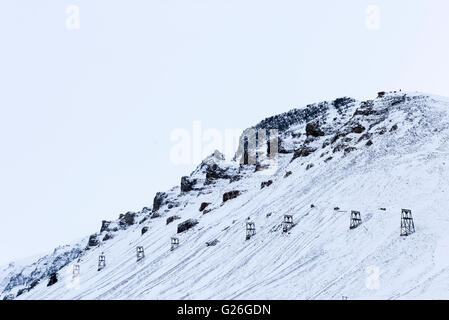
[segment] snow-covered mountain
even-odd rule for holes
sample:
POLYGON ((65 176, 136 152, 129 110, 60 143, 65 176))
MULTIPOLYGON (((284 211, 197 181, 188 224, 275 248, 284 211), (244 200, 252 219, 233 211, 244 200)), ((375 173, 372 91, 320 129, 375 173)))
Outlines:
POLYGON ((314 104, 263 120, 252 129, 279 129, 278 142, 271 136, 247 151, 251 160, 257 151, 261 155, 267 151, 267 139, 272 150, 279 149, 278 156, 256 164, 241 164, 245 148, 243 138, 234 160, 227 162, 218 151, 203 161, 190 176, 183 177, 179 186, 155 195, 153 207, 123 214, 115 221, 103 221, 99 232, 75 244, 59 248, 52 253, 25 267, 10 265, 0 271, 0 298, 31 299, 343 299, 360 299, 449 298, 449 109, 449 99, 422 94, 394 92, 380 94, 374 100, 362 101, 346 98, 314 104), (400 236, 401 209, 412 209, 416 232, 408 236, 400 236), (361 212, 362 225, 350 230, 351 209, 361 212), (283 232, 284 215, 293 215, 293 227, 283 232), (247 222, 253 222, 256 233, 247 240, 246 235, 247 222), (139 246, 144 247, 145 257, 137 262, 135 249, 139 246), (103 252, 106 266, 98 272, 98 259, 103 252), (179 245, 171 251, 171 237, 179 238, 179 245), (80 275, 73 277, 74 265, 79 265, 80 275))

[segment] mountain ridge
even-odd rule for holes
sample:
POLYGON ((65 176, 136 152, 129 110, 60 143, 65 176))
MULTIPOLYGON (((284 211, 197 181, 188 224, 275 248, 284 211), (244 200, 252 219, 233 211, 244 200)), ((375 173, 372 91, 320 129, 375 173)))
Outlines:
MULTIPOLYGON (((425 194, 427 200, 442 200, 446 185, 440 178, 447 176, 445 164, 448 154, 446 143, 449 138, 448 103, 444 98, 416 93, 394 92, 381 94, 376 99, 363 101, 347 98, 313 104, 264 119, 250 129, 279 129, 279 153, 276 166, 272 167, 273 159, 268 159, 266 166, 225 161, 220 153, 215 153, 206 159, 188 176, 182 178, 180 185, 156 194, 152 208, 147 207, 138 212, 127 212, 114 221, 103 221, 100 232, 90 236, 86 242, 54 256, 41 258, 51 266, 47 269, 39 266, 4 277, 1 289, 3 298, 62 298, 66 299, 141 298, 293 298, 310 299, 350 297, 355 298, 403 298, 407 293, 427 297, 417 288, 406 288, 389 278, 395 285, 373 290, 366 286, 365 267, 376 266, 389 275, 403 264, 388 266, 380 249, 406 262, 408 253, 393 250, 400 247, 389 223, 395 214, 398 221, 401 207, 413 204, 419 211, 424 209, 410 195, 425 194), (340 217, 354 208, 362 212, 362 225, 350 233, 340 217), (144 266, 136 265, 133 251, 138 244, 144 244, 146 255, 144 266), (283 214, 293 214, 295 225, 287 235, 281 232, 283 214), (96 261, 100 251, 113 260, 103 271, 96 271, 96 261), (256 221, 256 235, 247 242, 244 238, 246 221, 256 221), (360 253, 346 246, 351 237, 368 247, 360 253), (79 283, 74 286, 71 274, 74 263, 82 265, 79 283), (197 222, 185 231, 177 233, 176 224, 191 219, 197 222), (180 235, 180 248, 170 251, 171 235, 180 235), (52 273, 58 273, 60 280, 48 288, 46 282, 52 273), (405 190, 403 185, 396 186, 394 181, 417 184, 416 190, 405 190), (323 235, 335 234, 337 241, 320 241, 323 235), (372 199, 371 192, 381 196, 382 200, 372 199), (364 235, 379 246, 367 243, 364 235), (351 270, 357 275, 352 277, 344 270, 351 270), (438 188, 431 185, 432 180, 438 182, 438 188), (220 255, 233 257, 225 261, 220 255), (304 288, 299 294, 295 286, 304 288), (419 178, 428 183, 421 186, 419 178), (435 191, 426 195, 426 189, 435 191), (260 253, 251 252, 248 247, 252 248, 260 253), (353 260, 358 262, 350 269, 353 260), (104 288, 97 293, 97 286, 104 288), (379 207, 387 207, 386 212, 379 207)), ((417 232, 408 239, 425 239, 424 244, 413 243, 424 256, 429 257, 426 248, 430 247, 439 254, 449 243, 442 234, 441 226, 429 226, 429 238, 417 222, 417 232), (436 239, 443 238, 441 246, 436 239)), ((415 257, 422 267, 436 279, 443 277, 449 264, 440 254, 437 260, 438 272, 415 257)), ((424 276, 420 281, 430 287, 436 284, 424 276)), ((439 224, 445 225, 444 216, 438 217, 439 224)), ((264 147, 249 152, 263 152, 264 147)), ((236 159, 243 159, 238 150, 236 159)))

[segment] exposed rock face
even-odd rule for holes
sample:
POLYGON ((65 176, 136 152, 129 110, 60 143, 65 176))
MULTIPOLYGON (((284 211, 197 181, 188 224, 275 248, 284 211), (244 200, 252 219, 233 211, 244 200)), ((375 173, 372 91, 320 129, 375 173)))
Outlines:
POLYGON ((316 122, 307 123, 306 126, 306 135, 309 136, 316 137, 323 136, 326 134, 320 129, 320 125, 318 121, 314 121, 316 122))
POLYGON ((223 194, 223 202, 225 202, 231 199, 233 199, 239 196, 240 195, 240 191, 236 190, 232 191, 230 191, 223 194))
POLYGON ((111 221, 109 221, 103 220, 101 223, 100 233, 102 233, 104 231, 109 231, 109 226, 111 223, 111 221))
POLYGON ((78 258, 83 251, 84 245, 80 244, 75 247, 63 246, 56 248, 52 253, 41 258, 33 264, 18 270, 17 274, 12 275, 7 279, 8 283, 3 290, 4 293, 9 291, 18 286, 25 287, 18 291, 17 296, 26 292, 27 292, 36 286, 41 280, 48 279, 52 273, 55 273, 75 259, 78 258))
POLYGON ((98 245, 99 245, 99 241, 96 234, 94 234, 90 236, 88 242, 88 247, 94 247, 98 245))
POLYGON ((50 276, 49 282, 48 282, 47 286, 51 286, 58 282, 57 275, 57 273, 52 273, 50 276))
POLYGON ((204 211, 202 210, 207 209, 205 208, 211 204, 212 203, 204 202, 200 205, 199 211, 204 211))
POLYGON ((231 177, 226 171, 217 164, 214 163, 206 168, 206 179, 205 184, 210 184, 214 182, 214 180, 221 179, 230 179, 231 177))
POLYGON ((103 241, 106 241, 113 238, 113 236, 109 233, 108 233, 103 237, 103 241))
POLYGON ((153 211, 158 211, 160 207, 164 204, 164 202, 166 199, 168 195, 164 192, 157 192, 154 198, 153 205, 153 211))
POLYGON ((292 171, 287 171, 284 176, 284 178, 286 178, 292 174, 292 171))
POLYGON ((194 227, 199 222, 195 219, 189 219, 185 221, 179 224, 178 223, 177 233, 181 233, 185 231, 194 227))
POLYGON ((291 161, 292 161, 299 157, 306 157, 310 155, 311 154, 317 150, 315 149, 310 147, 304 146, 303 145, 300 149, 296 150, 293 156, 291 161))
POLYGON ((173 216, 171 216, 166 219, 166 223, 167 225, 175 220, 180 219, 180 217, 175 215, 173 216))
POLYGON ((269 181, 262 182, 261 185, 261 189, 263 189, 265 187, 271 186, 270 185, 274 182, 271 180, 267 180, 269 181))
POLYGON ((141 235, 145 234, 147 232, 149 228, 146 226, 142 228, 141 231, 141 235))
POLYGON ((132 212, 127 212, 126 214, 122 215, 121 214, 119 220, 120 218, 119 224, 121 227, 125 227, 125 228, 134 224, 135 220, 135 216, 136 214, 132 212))
POLYGON ((197 180, 195 179, 191 179, 187 176, 183 176, 181 179, 181 192, 188 192, 194 190, 194 187, 197 182, 197 180))
POLYGON ((351 128, 351 132, 354 133, 360 134, 361 133, 364 131, 365 131, 365 127, 361 126, 363 125, 357 124, 351 128))
POLYGON ((343 98, 338 98, 335 100, 333 102, 334 107, 336 108, 339 113, 342 113, 347 106, 352 103, 355 102, 355 99, 348 97, 341 97, 343 98))
POLYGON ((100 233, 102 233, 104 231, 109 231, 109 226, 111 222, 112 221, 107 221, 103 220, 102 223, 101 230, 100 228, 100 233))

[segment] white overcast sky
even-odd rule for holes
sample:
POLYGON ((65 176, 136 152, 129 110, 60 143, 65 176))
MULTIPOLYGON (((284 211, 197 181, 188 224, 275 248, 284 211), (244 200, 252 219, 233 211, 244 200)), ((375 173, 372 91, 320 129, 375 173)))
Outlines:
POLYGON ((121 213, 152 205, 154 194, 179 183, 181 176, 190 173, 196 163, 177 165, 170 161, 170 151, 175 143, 169 137, 178 128, 192 130, 193 121, 199 120, 203 129, 211 128, 220 130, 249 127, 268 116, 310 103, 345 96, 373 98, 377 91, 399 89, 426 92, 449 96, 449 2, 444 0, 349 1, 179 0, 104 1, 96 0, 29 0, 13 1, 0 1, 0 263, 43 252, 99 230, 102 219, 114 219, 121 213), (366 8, 376 4, 380 10, 379 29, 366 28, 366 8), (69 5, 78 5, 80 28, 68 31, 66 10, 69 5))

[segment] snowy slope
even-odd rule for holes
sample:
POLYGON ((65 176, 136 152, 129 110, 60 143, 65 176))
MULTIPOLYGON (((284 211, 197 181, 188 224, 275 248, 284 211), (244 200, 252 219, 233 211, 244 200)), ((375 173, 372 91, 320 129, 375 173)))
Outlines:
MULTIPOLYGON (((58 271, 58 282, 47 288, 47 277, 15 299, 341 299, 343 295, 351 299, 449 299, 449 200, 449 115, 449 100, 440 97, 401 92, 364 102, 346 99, 315 104, 264 120, 254 128, 280 128, 281 144, 277 170, 256 170, 253 165, 240 165, 234 161, 227 162, 217 155, 209 157, 185 180, 192 183, 183 193, 179 186, 157 196, 154 208, 135 213, 132 223, 113 222, 97 237, 99 241, 80 253, 58 271), (416 232, 408 237, 400 237, 400 217, 402 208, 411 209, 415 220, 416 232), (361 211, 362 226, 349 230, 350 210, 361 211), (198 225, 177 235, 177 225, 190 218, 198 220, 198 225), (287 233, 283 233, 281 224, 285 213, 293 215, 295 226, 287 233), (245 241, 245 227, 247 220, 255 223, 256 235, 245 241), (106 257, 106 268, 97 272, 98 257, 103 251, 106 257), (136 246, 144 246, 146 258, 136 263, 136 246), (223 194, 229 191, 241 191, 236 198, 223 202, 223 194), (170 237, 179 236, 180 246, 170 251, 170 237), (73 264, 80 264, 81 276, 72 279, 73 264), (211 203, 204 214, 198 210, 203 202, 211 203), (315 133, 306 134, 306 123, 314 125, 315 133), (272 184, 261 189, 261 183, 272 179, 272 184), (207 246, 206 241, 219 240, 215 246, 207 246), (167 218, 173 216, 180 217, 167 225, 167 218), (142 235, 142 227, 148 227, 148 231, 142 235), (111 239, 103 240, 106 234, 112 235, 111 239)), ((14 285, 12 290, 4 290, 1 297, 18 292, 14 285)), ((77 247, 86 247, 86 239, 77 247)))

